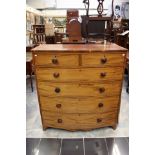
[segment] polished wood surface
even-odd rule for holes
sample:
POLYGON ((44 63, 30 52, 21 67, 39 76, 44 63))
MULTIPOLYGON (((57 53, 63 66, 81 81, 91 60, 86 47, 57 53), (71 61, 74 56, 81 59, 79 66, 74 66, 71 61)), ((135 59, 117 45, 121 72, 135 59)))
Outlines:
POLYGON ((106 126, 113 126, 115 123, 116 115, 115 111, 113 112, 109 112, 101 114, 62 114, 64 115, 59 114, 55 114, 48 112, 43 111, 42 113, 43 113, 44 122, 45 126, 49 127, 53 127, 58 128, 72 130, 89 130, 94 128, 98 128, 106 126))
POLYGON ((41 96, 40 99, 42 110, 52 112, 50 113, 69 114, 79 114, 83 113, 88 114, 96 113, 94 114, 102 113, 110 111, 114 111, 114 110, 118 109, 119 98, 118 96, 106 97, 105 98, 101 97, 102 98, 96 97, 97 98, 92 97, 92 99, 87 97, 85 98, 67 98, 67 101, 66 98, 59 98, 55 97, 55 98, 43 96, 41 96))
POLYGON ((76 82, 80 81, 84 82, 85 81, 92 81, 90 82, 99 81, 117 80, 121 80, 122 79, 122 75, 123 69, 120 67, 111 68, 111 69, 107 67, 103 67, 105 68, 81 68, 75 69, 69 68, 71 69, 52 68, 37 68, 36 71, 38 81, 50 81, 61 82, 65 81, 67 82, 76 81, 76 82))
POLYGON ((80 51, 88 53, 89 51, 89 53, 94 52, 104 52, 108 51, 109 53, 112 52, 120 52, 125 53, 123 52, 127 50, 126 49, 113 43, 111 43, 106 45, 100 44, 71 44, 43 44, 38 46, 31 50, 33 51, 36 52, 34 51, 41 52, 46 52, 48 51, 52 53, 65 52, 70 52, 74 53, 74 52, 78 53, 80 51))
POLYGON ((119 112, 120 106, 120 100, 122 85, 124 70, 126 60, 126 53, 127 49, 121 47, 115 44, 102 45, 102 44, 81 44, 77 45, 69 44, 64 45, 61 44, 57 45, 41 45, 33 50, 33 54, 35 69, 37 84, 38 97, 43 128, 44 129, 49 128, 47 127, 59 128, 73 131, 78 130, 89 130, 102 127, 111 126, 115 129, 117 125, 118 121, 119 112))
POLYGON ((35 60, 35 64, 38 65, 50 65, 52 67, 57 66, 55 67, 59 66, 63 66, 62 67, 66 66, 70 67, 68 66, 78 66, 79 62, 78 61, 78 55, 60 55, 56 54, 54 55, 50 53, 45 54, 43 53, 39 54, 41 53, 37 54, 36 53, 34 60, 35 60))
POLYGON ((39 94, 44 96, 55 97, 61 97, 66 96, 71 97, 75 96, 76 97, 92 96, 97 97, 103 97, 108 96, 119 95, 120 86, 120 82, 118 82, 114 81, 116 82, 104 83, 70 83, 63 83, 45 82, 38 82, 39 94))
POLYGON ((83 66, 100 66, 104 67, 107 66, 122 66, 124 62, 124 56, 126 55, 122 54, 118 54, 120 53, 115 54, 111 54, 107 53, 105 54, 94 54, 96 55, 90 54, 83 54, 82 57, 83 66))

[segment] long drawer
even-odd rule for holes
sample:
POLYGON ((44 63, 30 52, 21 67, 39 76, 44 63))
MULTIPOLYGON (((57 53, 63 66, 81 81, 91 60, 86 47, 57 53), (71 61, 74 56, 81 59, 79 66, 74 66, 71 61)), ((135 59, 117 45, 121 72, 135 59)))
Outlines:
POLYGON ((79 64, 79 59, 78 55, 70 55, 60 54, 62 55, 58 54, 53 54, 47 53, 45 54, 35 54, 34 59, 35 59, 34 63, 35 61, 35 65, 41 65, 53 67, 63 67, 78 66, 79 64))
POLYGON ((59 114, 55 114, 43 111, 42 112, 42 116, 44 120, 44 125, 50 127, 66 129, 71 130, 85 130, 102 127, 107 126, 111 126, 115 124, 116 122, 116 117, 117 113, 115 112, 110 112, 102 114, 62 114, 64 115, 59 114))
POLYGON ((120 87, 121 85, 119 81, 113 81, 115 82, 107 83, 71 83, 62 83, 44 82, 38 82, 38 90, 40 95, 45 96, 53 97, 68 96, 68 97, 75 96, 73 97, 86 96, 84 97, 88 96, 88 97, 92 96, 103 97, 108 96, 119 95, 120 93, 120 87))
POLYGON ((82 65, 85 66, 95 66, 99 67, 100 65, 100 67, 107 66, 122 66, 124 65, 125 55, 126 54, 114 54, 106 53, 104 54, 83 54, 82 57, 82 65))
POLYGON ((52 113, 57 113, 61 114, 70 113, 74 113, 78 114, 83 113, 102 113, 112 111, 116 111, 118 108, 119 98, 118 96, 114 97, 100 98, 78 98, 80 99, 74 98, 55 98, 40 96, 41 109, 45 111, 48 111, 52 113))
POLYGON ((54 82, 63 81, 91 81, 108 80, 121 80, 122 78, 123 72, 123 68, 121 67, 113 67, 109 68, 105 67, 106 68, 95 68, 71 69, 67 69, 49 68, 38 68, 36 69, 37 79, 43 81, 56 81, 54 82))

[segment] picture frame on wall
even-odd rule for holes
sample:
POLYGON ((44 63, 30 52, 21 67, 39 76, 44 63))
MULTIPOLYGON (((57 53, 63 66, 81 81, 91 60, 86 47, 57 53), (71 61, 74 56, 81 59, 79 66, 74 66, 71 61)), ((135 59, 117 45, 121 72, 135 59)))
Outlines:
POLYGON ((121 4, 115 4, 114 9, 114 19, 118 19, 122 17, 121 10, 122 6, 121 8, 121 4))

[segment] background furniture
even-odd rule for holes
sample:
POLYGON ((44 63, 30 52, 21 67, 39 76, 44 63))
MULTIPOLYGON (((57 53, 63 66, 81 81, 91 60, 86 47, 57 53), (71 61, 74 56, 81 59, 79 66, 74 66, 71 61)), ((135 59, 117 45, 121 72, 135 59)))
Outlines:
POLYGON ((128 74, 127 79, 127 83, 126 92, 129 93, 129 51, 126 56, 126 64, 127 76, 128 74))
POLYGON ((46 36, 45 39, 46 44, 54 44, 55 42, 55 36, 46 36))
POLYGON ((78 10, 67 10, 67 18, 66 29, 67 27, 66 31, 68 35, 69 41, 72 42, 80 42, 82 40, 81 31, 81 23, 79 21, 79 14, 78 10))
POLYGON ((73 18, 78 18, 79 16, 79 11, 76 9, 68 9, 67 12, 67 17, 66 28, 66 32, 67 34, 69 30, 69 26, 68 28, 70 20, 73 18))
POLYGON ((90 38, 102 38, 104 41, 104 39, 110 41, 111 39, 112 24, 111 19, 112 19, 111 17, 101 16, 100 17, 96 16, 81 16, 82 20, 82 25, 81 23, 82 29, 82 37, 89 39, 90 38))
POLYGON ((124 71, 125 64, 126 54, 127 49, 121 47, 115 44, 106 45, 98 44, 54 44, 52 45, 41 45, 33 49, 33 55, 35 67, 35 71, 37 82, 37 88, 41 115, 43 128, 44 130, 48 127, 59 128, 69 130, 88 130, 108 126, 112 126, 114 130, 117 125, 120 106, 120 101, 124 71))
POLYGON ((33 27, 33 44, 41 44, 45 43, 45 25, 41 24, 39 24, 31 26, 33 27))
POLYGON ((29 55, 31 54, 27 54, 26 59, 26 75, 29 75, 30 77, 30 79, 31 89, 33 93, 33 84, 32 77, 33 71, 32 67, 33 61, 32 60, 32 56, 29 55))
POLYGON ((26 75, 28 75, 30 79, 31 89, 33 93, 33 83, 32 76, 34 73, 33 62, 31 49, 32 49, 38 45, 33 44, 32 45, 26 46, 26 75))
POLYGON ((54 42, 55 44, 60 43, 62 43, 62 38, 66 37, 66 35, 68 34, 64 33, 55 32, 55 37, 54 42))

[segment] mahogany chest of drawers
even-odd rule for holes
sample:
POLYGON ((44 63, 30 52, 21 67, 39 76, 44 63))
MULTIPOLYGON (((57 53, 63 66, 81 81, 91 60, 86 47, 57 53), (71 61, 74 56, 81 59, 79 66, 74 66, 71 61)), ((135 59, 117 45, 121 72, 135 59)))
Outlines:
POLYGON ((111 126, 115 129, 118 123, 118 118, 119 114, 122 85, 125 63, 126 53, 126 49, 119 46, 111 43, 110 45, 92 44, 61 44, 45 45, 41 45, 33 49, 33 55, 37 85, 37 90, 43 129, 50 127, 55 128, 59 128, 73 131, 76 130, 89 130, 103 127, 107 126, 111 126))

